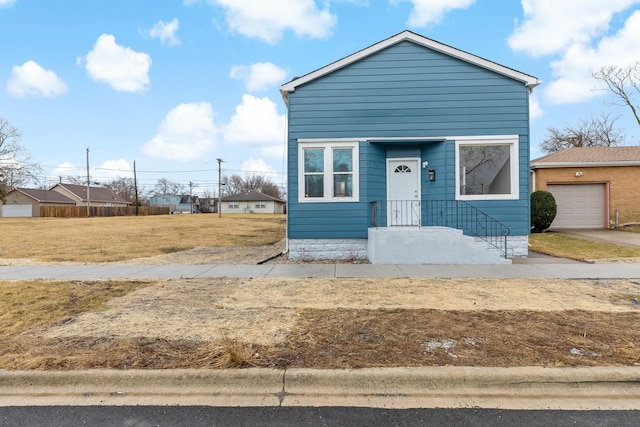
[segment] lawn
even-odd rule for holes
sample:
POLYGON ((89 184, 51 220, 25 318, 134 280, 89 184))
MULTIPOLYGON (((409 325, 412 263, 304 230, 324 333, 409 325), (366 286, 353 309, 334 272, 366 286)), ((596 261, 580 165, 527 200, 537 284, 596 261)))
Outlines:
POLYGON ((573 259, 578 260, 592 260, 618 258, 631 258, 640 257, 640 249, 579 239, 556 235, 548 232, 546 233, 534 233, 529 236, 530 250, 536 252, 553 256, 573 259))
POLYGON ((640 365, 640 334, 638 330, 640 286, 639 280, 463 279, 315 279, 217 278, 193 280, 93 281, 0 281, 0 369, 68 370, 73 369, 159 369, 190 368, 211 369, 242 366, 320 368, 330 369, 408 366, 565 366, 640 365))
POLYGON ((100 218, 0 218, 0 259, 29 259, 35 262, 115 262, 189 250, 197 247, 256 246, 274 244, 285 237, 285 215, 230 215, 220 218, 216 215, 173 215, 116 217, 100 218))

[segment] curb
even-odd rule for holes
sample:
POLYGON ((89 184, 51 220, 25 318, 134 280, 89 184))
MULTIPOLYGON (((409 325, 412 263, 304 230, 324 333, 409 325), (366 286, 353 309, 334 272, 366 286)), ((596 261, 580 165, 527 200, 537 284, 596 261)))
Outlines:
POLYGON ((568 368, 522 367, 508 368, 460 367, 376 368, 340 370, 297 369, 279 370, 256 368, 237 370, 162 370, 16 371, 0 370, 0 406, 75 405, 174 405, 238 406, 352 406, 390 408, 453 408, 472 407, 514 409, 640 409, 640 367, 618 367, 568 368))

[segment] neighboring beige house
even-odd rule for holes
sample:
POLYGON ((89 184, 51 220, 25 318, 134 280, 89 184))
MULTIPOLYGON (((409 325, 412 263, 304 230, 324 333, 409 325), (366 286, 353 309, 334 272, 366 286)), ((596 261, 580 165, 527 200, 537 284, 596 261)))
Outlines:
POLYGON ((552 193, 558 205, 558 211, 555 219, 550 228, 609 228, 627 224, 640 223, 640 146, 629 147, 574 147, 536 159, 531 161, 531 190, 546 190, 552 193))
POLYGON ((251 192, 241 193, 234 195, 221 198, 221 214, 227 214, 254 213, 281 214, 285 213, 285 202, 281 200, 257 191, 249 191, 251 192))
POLYGON ((5 204, 0 206, 0 217, 40 217, 41 213, 41 207, 46 206, 75 206, 76 202, 58 192, 39 189, 15 188, 8 192, 5 198, 5 204))
MULTIPOLYGON (((125 207, 131 205, 131 202, 124 199, 119 196, 111 190, 107 188, 97 187, 89 187, 89 203, 91 206, 108 207, 125 207)), ((55 191, 75 201, 77 206, 87 206, 87 187, 82 185, 70 184, 65 184, 59 183, 50 188, 50 191, 55 191)))

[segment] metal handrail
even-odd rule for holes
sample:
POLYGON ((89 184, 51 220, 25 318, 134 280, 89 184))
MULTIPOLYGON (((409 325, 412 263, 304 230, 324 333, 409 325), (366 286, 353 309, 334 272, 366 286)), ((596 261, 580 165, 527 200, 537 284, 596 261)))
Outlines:
POLYGON ((461 230, 465 234, 480 238, 502 252, 506 259, 508 255, 507 237, 510 233, 509 227, 465 201, 455 200, 394 200, 392 201, 374 201, 370 203, 372 227, 421 227, 440 226, 453 228, 461 230))

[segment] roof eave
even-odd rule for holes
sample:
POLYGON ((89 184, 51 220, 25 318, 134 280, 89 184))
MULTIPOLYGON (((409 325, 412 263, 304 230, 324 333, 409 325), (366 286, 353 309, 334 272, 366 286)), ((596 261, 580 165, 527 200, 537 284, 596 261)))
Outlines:
POLYGON ((640 160, 635 160, 633 161, 608 161, 586 162, 535 162, 531 163, 530 168, 533 169, 560 168, 587 167, 612 167, 635 166, 640 166, 640 160))

